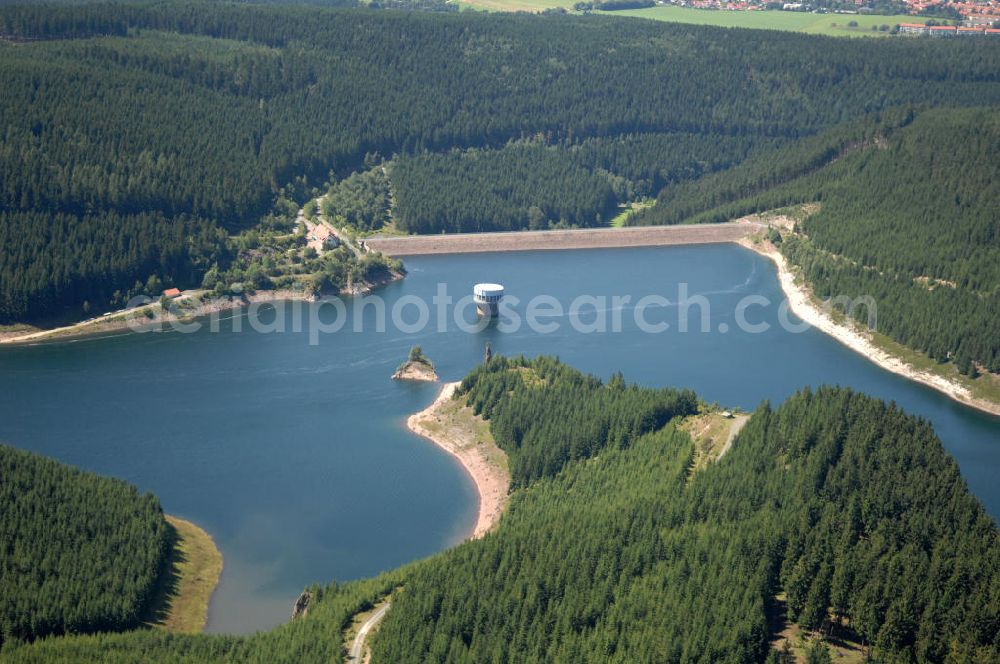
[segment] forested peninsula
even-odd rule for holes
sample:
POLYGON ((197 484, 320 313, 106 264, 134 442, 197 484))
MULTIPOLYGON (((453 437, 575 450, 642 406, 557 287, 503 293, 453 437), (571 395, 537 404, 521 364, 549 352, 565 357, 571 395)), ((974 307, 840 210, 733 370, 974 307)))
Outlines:
POLYGON ((604 383, 553 360, 495 357, 469 374, 458 388, 459 399, 485 418, 496 443, 508 455, 513 486, 508 508, 494 530, 482 538, 369 580, 313 587, 309 613, 273 631, 245 637, 167 635, 156 630, 45 639, 4 649, 5 662, 127 662, 141 652, 146 661, 329 662, 344 656, 343 634, 354 617, 391 597, 391 607, 371 642, 373 661, 740 662, 789 662, 795 655, 825 658, 828 648, 850 649, 852 656, 885 662, 993 662, 1000 654, 1000 533, 968 488, 929 425, 893 406, 843 388, 805 389, 778 406, 764 402, 750 417, 721 459, 700 463, 686 419, 706 409, 689 390, 638 388, 617 375, 604 383))
POLYGON ((171 531, 155 496, 141 493, 126 483, 73 469, 37 455, 0 444, 0 638, 0 652, 12 644, 58 634, 124 630, 138 627, 149 616, 172 546, 171 531))

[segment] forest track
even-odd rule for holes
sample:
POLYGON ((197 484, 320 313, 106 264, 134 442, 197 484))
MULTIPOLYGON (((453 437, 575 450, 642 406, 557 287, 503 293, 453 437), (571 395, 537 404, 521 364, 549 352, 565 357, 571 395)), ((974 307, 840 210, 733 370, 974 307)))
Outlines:
POLYGON ((750 416, 745 414, 734 416, 727 439, 718 456, 717 460, 722 458, 730 448, 737 435, 742 429, 749 419, 750 416))
POLYGON ((347 661, 353 663, 362 662, 365 652, 365 643, 368 635, 381 621, 387 613, 391 605, 390 601, 386 600, 383 604, 376 608, 374 612, 360 627, 349 651, 347 661))

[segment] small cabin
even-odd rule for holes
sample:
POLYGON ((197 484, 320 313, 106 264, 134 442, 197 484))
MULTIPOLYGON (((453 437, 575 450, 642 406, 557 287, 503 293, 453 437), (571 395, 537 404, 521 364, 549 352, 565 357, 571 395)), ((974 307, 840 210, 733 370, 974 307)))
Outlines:
POLYGON ((162 295, 167 298, 172 299, 177 297, 181 295, 181 291, 177 288, 170 288, 163 291, 162 295))

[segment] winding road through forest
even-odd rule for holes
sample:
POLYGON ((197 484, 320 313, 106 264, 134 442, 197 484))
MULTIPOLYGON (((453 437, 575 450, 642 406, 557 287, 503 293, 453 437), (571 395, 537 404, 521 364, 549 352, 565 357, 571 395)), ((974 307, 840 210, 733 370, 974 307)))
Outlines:
POLYGON ((361 662, 363 657, 366 637, 379 623, 385 616, 391 604, 388 600, 380 606, 375 611, 360 627, 350 649, 348 657, 348 662, 361 662))

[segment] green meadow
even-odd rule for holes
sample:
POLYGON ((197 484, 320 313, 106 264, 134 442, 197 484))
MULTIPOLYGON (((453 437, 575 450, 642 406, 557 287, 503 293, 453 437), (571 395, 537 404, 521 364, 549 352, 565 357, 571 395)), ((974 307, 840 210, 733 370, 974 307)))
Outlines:
MULTIPOLYGON (((778 11, 733 11, 705 10, 672 6, 658 6, 649 8, 608 12, 594 12, 601 15, 635 17, 661 21, 734 28, 769 29, 835 36, 888 36, 888 32, 881 32, 876 29, 883 24, 891 27, 902 22, 927 22, 928 18, 903 15, 866 15, 820 14, 778 11)), ((570 10, 577 0, 460 0, 459 5, 466 9, 493 11, 521 11, 536 12, 551 8, 564 8, 570 10)))
POLYGON ((725 11, 703 10, 670 6, 660 6, 644 9, 599 13, 630 16, 663 21, 724 27, 780 30, 837 36, 885 36, 889 33, 871 29, 884 24, 890 26, 905 22, 927 22, 928 18, 903 15, 886 16, 876 15, 818 14, 799 12, 771 11, 725 11), (858 26, 848 26, 852 22, 856 22, 858 26))

